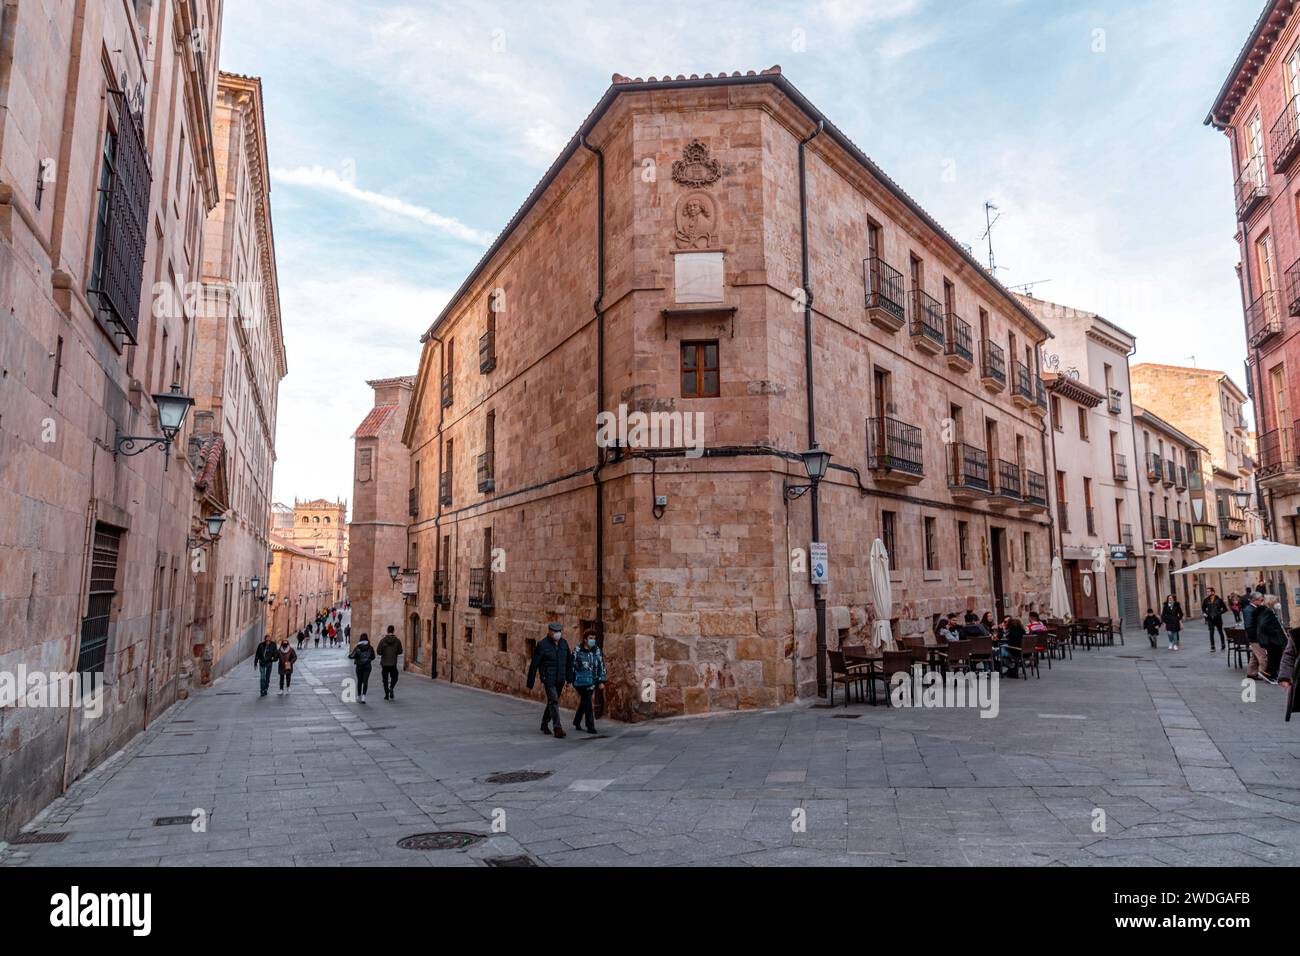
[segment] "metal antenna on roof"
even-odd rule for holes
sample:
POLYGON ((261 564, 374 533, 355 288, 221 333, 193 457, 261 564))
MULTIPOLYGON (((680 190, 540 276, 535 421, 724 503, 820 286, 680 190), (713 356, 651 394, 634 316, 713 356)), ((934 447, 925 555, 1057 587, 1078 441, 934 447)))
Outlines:
POLYGON ((1000 218, 1000 213, 995 205, 990 201, 986 201, 984 207, 986 218, 986 231, 980 238, 987 241, 988 251, 988 264, 990 273, 995 275, 996 269, 994 253, 992 243, 992 227, 1000 218), (997 215, 990 217, 991 212, 997 212, 997 215))
POLYGON ((1037 280, 1008 287, 1013 291, 1023 290, 1024 294, 1028 296, 1032 296, 1032 288, 1037 285, 1052 281, 1049 279, 1037 280))
POLYGON ((1195 368, 1197 367, 1196 362, 1196 358, 1194 354, 1186 357, 1190 362, 1192 367, 1195 368))

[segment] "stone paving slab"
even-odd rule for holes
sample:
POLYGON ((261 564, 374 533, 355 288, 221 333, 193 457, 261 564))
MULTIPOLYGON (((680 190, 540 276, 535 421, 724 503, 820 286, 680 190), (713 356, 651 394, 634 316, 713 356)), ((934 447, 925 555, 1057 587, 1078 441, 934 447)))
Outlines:
POLYGON ((985 720, 972 710, 792 706, 773 711, 674 719, 636 725, 601 721, 602 740, 573 734, 562 741, 536 732, 541 705, 403 674, 396 700, 345 705, 339 695, 350 668, 342 650, 307 648, 300 657, 300 685, 291 695, 259 698, 251 665, 169 711, 143 736, 76 783, 28 828, 70 834, 64 843, 0 847, 0 866, 65 865, 96 866, 483 866, 489 858, 527 855, 540 865, 607 866, 727 865, 960 866, 1296 865, 1300 860, 1300 724, 1281 721, 1282 690, 1256 684, 1254 702, 1243 701, 1242 672, 1210 652, 1203 628, 1192 626, 1177 653, 1135 644, 1078 653, 1034 679, 1001 683, 999 717, 985 720), (483 840, 464 850, 405 850, 396 845, 401 837, 441 830, 467 830, 483 840), (207 812, 207 832, 152 825, 155 817, 188 815, 198 807, 207 812), (489 784, 488 774, 519 770, 546 770, 544 779, 521 784, 489 784))

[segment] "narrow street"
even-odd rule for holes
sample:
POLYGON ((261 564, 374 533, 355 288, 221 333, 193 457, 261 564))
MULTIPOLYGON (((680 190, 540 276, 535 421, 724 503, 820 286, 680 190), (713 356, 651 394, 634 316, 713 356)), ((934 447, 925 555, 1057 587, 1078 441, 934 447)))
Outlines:
POLYGON ((473 866, 521 856, 538 865, 836 864, 841 865, 1294 865, 1300 861, 1300 791, 1296 783, 1300 728, 1281 720, 1282 690, 1260 683, 1254 704, 1241 702, 1243 671, 1226 666, 1223 651, 1210 655, 1204 627, 1192 626, 1177 653, 1150 648, 1144 635, 1128 634, 1128 645, 1078 653, 1034 679, 1002 681, 999 716, 983 720, 975 710, 897 710, 859 705, 670 719, 636 725, 600 721, 600 735, 572 734, 562 741, 537 733, 542 705, 403 674, 394 701, 384 701, 376 666, 367 705, 341 703, 340 694, 351 669, 343 649, 305 647, 292 694, 258 698, 256 670, 248 663, 177 707, 122 752, 81 780, 26 829, 69 834, 61 844, 11 846, 0 852, 0 865, 346 865, 473 866), (432 831, 462 831, 486 837, 465 849, 407 850, 398 839, 432 831), (155 818, 190 814, 206 810, 206 833, 185 825, 155 826, 155 818), (517 771, 545 772, 532 782, 493 784, 488 776, 517 771))

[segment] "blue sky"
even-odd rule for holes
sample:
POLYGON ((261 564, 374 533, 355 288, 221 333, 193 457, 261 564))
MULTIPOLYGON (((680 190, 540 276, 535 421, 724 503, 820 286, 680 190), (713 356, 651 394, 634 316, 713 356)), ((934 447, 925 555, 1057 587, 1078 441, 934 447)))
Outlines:
POLYGON ((1241 384, 1244 352, 1227 142, 1201 122, 1262 6, 1262 0, 1126 0, 1081 4, 1044 0, 872 0, 769 4, 745 2, 398 3, 387 0, 226 0, 221 67, 263 77, 272 175, 272 202, 290 374, 281 388, 275 497, 351 497, 352 432, 372 402, 366 379, 416 372, 420 335, 618 73, 641 76, 760 69, 775 65, 952 233, 983 257, 984 200, 1002 210, 993 235, 1000 279, 1010 285, 1041 280, 1035 295, 1101 313, 1139 336, 1137 359, 1223 368, 1241 384))

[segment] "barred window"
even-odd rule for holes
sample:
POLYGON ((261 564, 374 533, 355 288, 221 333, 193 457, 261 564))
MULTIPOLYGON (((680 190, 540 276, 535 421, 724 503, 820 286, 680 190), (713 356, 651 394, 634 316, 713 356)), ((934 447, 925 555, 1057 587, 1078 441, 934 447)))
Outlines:
POLYGON ((103 523, 96 523, 91 566, 89 597, 85 615, 82 620, 80 645, 76 669, 81 673, 103 672, 106 660, 121 541, 121 530, 103 523))

